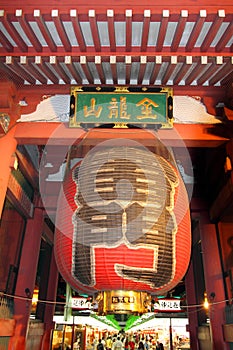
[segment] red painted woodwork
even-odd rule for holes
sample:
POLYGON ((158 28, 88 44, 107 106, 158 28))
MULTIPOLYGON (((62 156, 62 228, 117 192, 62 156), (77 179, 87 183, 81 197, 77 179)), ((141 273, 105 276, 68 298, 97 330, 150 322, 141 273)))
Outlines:
POLYGON ((0 337, 11 337, 14 333, 15 324, 15 320, 13 319, 5 319, 1 318, 0 321, 0 337))
POLYGON ((15 139, 14 138, 14 129, 12 129, 8 134, 3 137, 0 137, 0 144, 1 162, 0 183, 1 183, 0 190, 0 217, 1 217, 7 190, 10 173, 11 172, 10 165, 12 161, 12 156, 16 149, 17 144, 15 139))
MULTIPOLYGON (((118 136, 114 129, 109 129, 107 133, 101 129, 93 129, 88 132, 88 138, 86 138, 87 132, 82 129, 69 128, 65 123, 59 123, 55 122, 43 123, 38 122, 36 123, 18 123, 15 129, 15 137, 19 145, 20 144, 33 144, 42 145, 47 144, 51 146, 66 146, 78 144, 82 141, 82 146, 92 146, 97 144, 101 141, 105 140, 118 138, 118 136)), ((185 145, 187 147, 215 147, 223 144, 228 141, 228 138, 215 135, 211 133, 211 126, 207 124, 175 124, 173 129, 169 130, 158 130, 158 136, 167 146, 176 147, 185 145)), ((141 129, 137 129, 137 134, 131 129, 121 129, 120 134, 123 139, 133 139, 138 141, 148 147, 153 147, 154 145, 153 139, 154 137, 153 133, 147 134, 147 138, 145 138, 145 130, 141 129)), ((55 147, 54 151, 57 152, 55 147)))

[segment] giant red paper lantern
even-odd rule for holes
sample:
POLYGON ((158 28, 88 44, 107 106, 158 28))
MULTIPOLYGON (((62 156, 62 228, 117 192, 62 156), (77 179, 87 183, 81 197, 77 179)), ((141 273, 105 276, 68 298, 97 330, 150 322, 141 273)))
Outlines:
POLYGON ((191 234, 190 225, 189 202, 184 184, 171 155, 163 145, 156 146, 154 153, 132 141, 125 145, 119 140, 113 146, 111 141, 96 147, 85 156, 83 160, 75 165, 67 175, 58 202, 55 239, 55 251, 58 268, 64 279, 77 291, 91 293, 99 291, 122 290, 144 291, 154 294, 164 294, 178 284, 186 272, 189 263, 191 234))

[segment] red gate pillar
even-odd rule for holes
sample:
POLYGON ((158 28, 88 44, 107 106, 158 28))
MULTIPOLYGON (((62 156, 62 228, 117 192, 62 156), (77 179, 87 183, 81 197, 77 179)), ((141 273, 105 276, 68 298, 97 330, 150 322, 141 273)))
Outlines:
MULTIPOLYGON (((197 312, 197 308, 193 307, 191 307, 187 310, 189 322, 190 342, 190 349, 195 350, 199 350, 197 336, 198 323, 197 312)), ((187 305, 196 305, 195 285, 194 278, 193 266, 192 262, 191 262, 185 278, 186 297, 187 301, 187 305)))
POLYGON ((48 350, 50 349, 52 332, 54 328, 53 316, 54 314, 56 297, 58 280, 58 271, 54 255, 54 251, 53 250, 50 265, 50 271, 48 284, 47 295, 46 301, 50 301, 46 304, 45 309, 44 318, 45 330, 42 342, 41 350, 48 350))
POLYGON ((15 335, 11 339, 9 349, 20 350, 24 350, 25 348, 31 308, 31 299, 34 289, 40 248, 43 225, 43 209, 35 208, 33 219, 28 219, 27 224, 23 245, 20 264, 17 281, 15 293, 16 296, 14 301, 15 305, 15 314, 16 324, 15 335), (26 296, 29 298, 25 300, 26 296))
POLYGON ((0 178, 0 219, 1 217, 3 208, 6 194, 7 190, 8 183, 11 170, 12 160, 13 162, 13 156, 16 149, 17 143, 14 137, 14 135, 15 129, 13 128, 5 135, 0 137, 0 151, 1 157, 0 178))
POLYGON ((223 279, 222 273, 221 264, 219 253, 219 249, 217 241, 216 230, 215 225, 210 223, 209 219, 208 214, 203 212, 200 218, 200 233, 203 255, 204 274, 205 278, 206 292, 210 302, 209 316, 210 320, 210 333, 212 338, 213 346, 214 350, 224 349, 228 349, 228 345, 224 342, 223 335, 222 326, 225 322, 224 318, 225 298, 223 279))

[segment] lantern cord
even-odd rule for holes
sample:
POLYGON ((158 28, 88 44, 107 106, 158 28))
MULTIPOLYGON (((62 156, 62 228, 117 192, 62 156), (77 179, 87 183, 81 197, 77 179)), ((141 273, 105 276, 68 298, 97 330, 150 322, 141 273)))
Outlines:
MULTIPOLYGON (((10 294, 4 293, 5 292, 0 292, 0 298, 4 297, 27 301, 32 301, 33 298, 26 297, 22 296, 18 296, 10 294)), ((66 302, 52 301, 48 300, 44 300, 38 299, 38 303, 56 304, 61 305, 66 305, 66 302)), ((182 310, 183 309, 200 308, 200 310, 194 310, 196 311, 194 312, 199 311, 203 308, 203 304, 192 304, 194 305, 181 306, 182 310)), ((228 302, 229 303, 233 304, 233 298, 231 298, 229 299, 223 300, 209 303, 211 304, 209 305, 212 306, 228 302)))
MULTIPOLYGON (((9 294, 2 292, 0 292, 0 298, 4 297, 9 298, 18 299, 16 300, 32 301, 33 298, 26 297, 22 296, 18 296, 9 294)), ((42 300, 38 299, 37 303, 42 303, 53 304, 64 305, 67 303, 65 302, 52 301, 46 300, 42 300)))

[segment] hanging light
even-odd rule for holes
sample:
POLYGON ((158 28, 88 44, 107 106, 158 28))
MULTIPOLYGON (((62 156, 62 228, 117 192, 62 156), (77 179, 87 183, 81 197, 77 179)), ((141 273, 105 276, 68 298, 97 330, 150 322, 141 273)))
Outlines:
POLYGON ((36 313, 36 310, 38 302, 39 292, 39 288, 36 286, 34 289, 32 297, 31 311, 32 313, 36 313))
POLYGON ((204 294, 204 300, 203 305, 206 310, 210 309, 209 308, 209 303, 206 291, 204 294))
MULTIPOLYGON (((66 281, 76 290, 91 293, 98 291, 138 291, 156 294, 163 294, 173 288, 183 277, 189 264, 191 240, 189 205, 187 193, 173 158, 165 147, 159 144, 154 153, 132 141, 125 145, 119 143, 112 145, 112 141, 91 150, 84 159, 72 168, 66 178, 58 203, 55 239, 55 251, 58 268, 66 281)), ((125 300, 130 301, 130 295, 125 300)))

